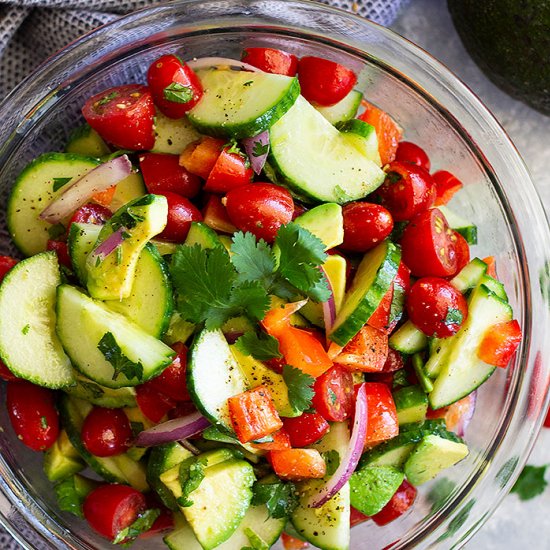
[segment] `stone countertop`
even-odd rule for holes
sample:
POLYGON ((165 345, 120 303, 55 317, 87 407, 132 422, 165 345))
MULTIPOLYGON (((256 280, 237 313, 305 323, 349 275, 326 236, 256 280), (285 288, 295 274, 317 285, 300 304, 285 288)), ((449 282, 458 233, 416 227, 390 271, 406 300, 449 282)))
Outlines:
MULTIPOLYGON (((483 102, 491 111, 507 132, 527 164, 547 212, 550 216, 550 171, 548 167, 550 160, 550 118, 511 98, 490 82, 468 55, 455 30, 444 0, 412 0, 390 28, 418 45, 438 59, 457 75, 483 102)), ((550 488, 544 494, 532 500, 523 502, 515 495, 508 495, 495 513, 465 547, 469 549, 495 550, 528 548, 532 550, 547 550, 550 546, 550 488)), ((540 465, 550 462, 550 429, 543 429, 529 460, 530 464, 540 465)))

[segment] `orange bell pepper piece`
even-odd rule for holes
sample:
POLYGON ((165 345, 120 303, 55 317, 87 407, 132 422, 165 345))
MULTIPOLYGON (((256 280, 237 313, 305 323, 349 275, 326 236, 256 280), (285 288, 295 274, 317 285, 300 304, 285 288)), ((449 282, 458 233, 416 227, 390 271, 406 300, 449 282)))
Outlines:
POLYGON ((314 449, 288 449, 290 450, 271 451, 269 458, 275 472, 281 479, 299 480, 324 477, 326 473, 326 465, 325 461, 319 452, 314 449))
POLYGON ((91 198, 94 202, 102 206, 107 207, 111 204, 113 198, 116 191, 116 185, 114 185, 103 191, 94 194, 91 198))
POLYGON ((309 547, 309 543, 306 542, 291 536, 283 532, 281 535, 281 541, 285 550, 302 550, 309 547))
POLYGON ((486 274, 496 279, 497 279, 496 265, 496 261, 494 257, 495 256, 489 256, 483 259, 483 260, 487 265, 487 269, 486 274))
POLYGON ((181 154, 179 160, 179 164, 185 168, 191 173, 196 175, 206 180, 215 164, 225 144, 225 140, 205 136, 199 140, 188 145, 181 154))
POLYGON ((383 331, 365 324, 357 335, 345 346, 341 353, 334 358, 334 362, 353 370, 359 370, 365 372, 378 372, 383 369, 389 352, 388 335, 383 331))
POLYGON ((285 330, 290 324, 290 317, 306 304, 307 300, 302 300, 300 301, 287 303, 279 307, 275 307, 267 312, 262 321, 262 324, 266 331, 272 336, 277 337, 277 334, 285 330))
POLYGON ((520 326, 516 320, 500 323, 491 327, 486 331, 477 353, 479 359, 491 365, 503 368, 507 366, 510 360, 516 351, 521 341, 522 336, 520 326))

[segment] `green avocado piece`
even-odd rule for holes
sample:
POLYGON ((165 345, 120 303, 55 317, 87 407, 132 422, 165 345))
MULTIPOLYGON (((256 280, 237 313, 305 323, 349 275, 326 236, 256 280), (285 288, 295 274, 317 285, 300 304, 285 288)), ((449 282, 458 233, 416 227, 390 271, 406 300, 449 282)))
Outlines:
POLYGON ((339 204, 333 203, 325 203, 309 210, 295 219, 295 223, 306 229, 321 240, 324 243, 327 250, 342 244, 344 235, 342 208, 339 204))
POLYGON ((94 248, 87 258, 86 267, 88 273, 87 282, 88 291, 93 298, 104 300, 119 300, 130 297, 138 259, 142 251, 150 239, 161 232, 167 224, 168 204, 164 196, 148 194, 131 201, 120 208, 106 224, 102 229, 94 248), (120 233, 121 242, 116 248, 106 255, 102 254, 101 245, 116 232, 120 233))
POLYGON ((70 441, 65 430, 62 430, 59 435, 53 446, 48 449, 45 454, 43 467, 46 475, 50 481, 55 482, 60 481, 84 469, 85 465, 78 452, 73 446, 70 441))
POLYGON ((548 59, 550 44, 550 0, 544 0, 458 0, 448 0, 448 7, 457 30, 466 48, 476 62, 493 82, 508 93, 544 113, 550 116, 550 63, 548 59))

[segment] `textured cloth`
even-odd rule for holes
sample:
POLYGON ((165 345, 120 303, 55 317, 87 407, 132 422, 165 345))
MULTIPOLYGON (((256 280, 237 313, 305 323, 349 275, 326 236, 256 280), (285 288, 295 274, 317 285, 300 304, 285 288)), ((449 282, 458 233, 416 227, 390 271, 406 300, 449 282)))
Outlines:
MULTIPOLYGON (((134 10, 161 3, 156 0, 0 0, 0 100, 45 59, 84 33, 134 10)), ((400 9, 409 0, 322 0, 323 2, 358 14, 384 25, 389 25, 397 16, 400 9)), ((0 529, 0 550, 14 550, 20 547, 9 535, 0 529)), ((40 549, 40 543, 32 543, 36 550, 40 549)))

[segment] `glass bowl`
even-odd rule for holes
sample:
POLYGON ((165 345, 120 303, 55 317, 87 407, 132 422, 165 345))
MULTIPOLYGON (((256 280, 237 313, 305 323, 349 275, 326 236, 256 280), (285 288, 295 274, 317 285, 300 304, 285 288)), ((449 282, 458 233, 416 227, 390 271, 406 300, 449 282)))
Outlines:
MULTIPOLYGON (((550 235, 547 220, 526 168, 506 134, 479 100, 449 71, 423 51, 387 29, 353 15, 313 2, 270 0, 235 1, 211 0, 170 3, 135 13, 84 36, 47 61, 2 102, 0 136, 1 253, 14 253, 5 225, 5 200, 18 172, 34 157, 46 151, 61 150, 71 128, 80 118, 80 107, 88 96, 114 85, 143 79, 150 61, 166 52, 178 52, 184 58, 215 56, 239 57, 243 45, 270 45, 301 55, 319 55, 342 63, 359 73, 358 86, 370 101, 392 114, 406 131, 405 137, 428 150, 434 169, 451 169, 466 186, 451 205, 479 226, 479 245, 472 251, 478 256, 496 255, 498 270, 525 336, 513 363, 506 369, 499 369, 479 392, 477 409, 466 435, 470 450, 468 458, 419 490, 419 498, 410 512, 383 529, 368 521, 352 530, 352 549, 453 547, 464 543, 489 517, 512 486, 528 456, 547 408, 546 395, 550 377, 549 265, 550 235)), ((24 448, 10 428, 5 407, 1 407, 0 508, 2 523, 26 548, 107 548, 111 545, 90 531, 84 522, 57 510, 52 487, 42 473, 42 457, 24 448)), ((158 542, 139 541, 134 548, 155 548, 158 542)))

